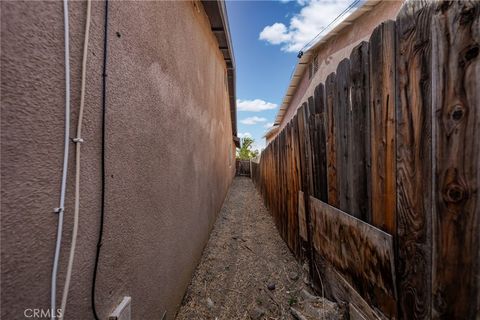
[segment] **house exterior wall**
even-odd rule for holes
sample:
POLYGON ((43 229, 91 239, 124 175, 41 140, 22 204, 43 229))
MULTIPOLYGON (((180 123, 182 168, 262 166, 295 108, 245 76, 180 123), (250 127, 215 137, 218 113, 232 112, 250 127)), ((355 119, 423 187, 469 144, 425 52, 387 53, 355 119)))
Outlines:
MULTIPOLYGON (((234 175, 235 166, 228 96, 225 80, 226 66, 200 2, 137 2, 111 1, 109 13, 106 118, 106 194, 104 232, 96 289, 98 315, 104 320, 125 295, 132 296, 132 314, 134 319, 160 319, 166 309, 168 319, 173 319, 234 175)), ((64 68, 63 11, 61 2, 1 1, 1 91, 2 97, 1 116, 1 212, 1 319, 24 319, 25 308, 50 308, 50 282, 58 216, 52 212, 58 205, 63 154, 64 108, 64 68)), ((101 181, 102 75, 104 18, 104 2, 92 1, 92 16, 88 62, 82 150, 80 223, 70 293, 66 313, 68 319, 93 319, 90 300, 101 204, 101 181)), ((80 93, 80 82, 86 2, 70 1, 70 27, 72 82, 72 105, 71 136, 75 137, 80 93)), ((74 147, 72 143, 69 164, 67 198, 58 287, 58 305, 63 289, 73 223, 74 179, 74 147)))
POLYGON ((344 28, 338 35, 327 42, 320 47, 317 52, 318 56, 318 71, 309 80, 309 75, 308 68, 306 68, 301 80, 281 122, 277 131, 273 134, 267 137, 267 144, 276 137, 294 116, 298 108, 307 100, 309 96, 313 96, 314 92, 315 86, 325 81, 327 77, 330 73, 335 72, 339 62, 345 58, 349 58, 352 49, 361 42, 368 40, 374 28, 382 22, 391 19, 395 19, 404 1, 402 0, 382 1, 371 10, 356 19, 354 23, 344 28))

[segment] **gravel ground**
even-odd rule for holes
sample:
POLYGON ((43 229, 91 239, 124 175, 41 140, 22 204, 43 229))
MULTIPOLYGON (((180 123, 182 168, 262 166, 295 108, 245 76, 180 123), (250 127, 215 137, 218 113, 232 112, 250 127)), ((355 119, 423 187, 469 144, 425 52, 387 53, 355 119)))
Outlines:
MULTIPOLYGON (((304 310, 306 298, 305 294, 307 273, 296 260, 279 235, 271 218, 252 182, 249 178, 237 177, 233 182, 205 249, 200 263, 186 293, 176 319, 292 319, 292 307, 297 310, 304 310)), ((337 306, 327 300, 315 297, 315 306, 321 305, 321 319, 336 319, 337 306)), ((305 319, 312 318, 306 315, 305 319)))

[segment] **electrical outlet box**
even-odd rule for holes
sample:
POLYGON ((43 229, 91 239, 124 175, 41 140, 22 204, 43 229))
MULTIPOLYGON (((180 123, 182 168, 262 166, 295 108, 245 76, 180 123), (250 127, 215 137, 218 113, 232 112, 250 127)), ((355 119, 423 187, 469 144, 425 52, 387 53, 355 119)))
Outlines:
POLYGON ((125 296, 122 301, 115 309, 110 315, 108 319, 111 320, 131 320, 131 297, 125 296))

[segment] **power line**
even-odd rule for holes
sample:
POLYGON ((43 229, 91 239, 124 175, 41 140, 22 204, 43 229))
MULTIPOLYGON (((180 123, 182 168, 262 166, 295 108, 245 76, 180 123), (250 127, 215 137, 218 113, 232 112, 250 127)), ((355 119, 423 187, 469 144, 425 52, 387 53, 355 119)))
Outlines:
POLYGON ((355 0, 336 17, 326 26, 320 30, 320 31, 315 37, 302 47, 302 48, 297 55, 300 59, 303 54, 303 50, 312 44, 320 35, 337 21, 343 16, 351 9, 358 4, 361 0, 355 0))

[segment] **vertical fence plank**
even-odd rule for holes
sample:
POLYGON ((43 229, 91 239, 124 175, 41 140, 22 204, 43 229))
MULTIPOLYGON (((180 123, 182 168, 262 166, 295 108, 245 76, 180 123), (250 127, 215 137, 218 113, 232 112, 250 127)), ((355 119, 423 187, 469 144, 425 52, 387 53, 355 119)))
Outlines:
POLYGON ((350 207, 351 203, 350 191, 351 178, 352 174, 350 164, 350 159, 351 155, 349 154, 350 134, 351 106, 350 101, 350 61, 344 58, 339 64, 336 71, 336 107, 334 111, 335 134, 336 148, 336 157, 337 189, 339 201, 339 209, 351 213, 350 207))
POLYGON ((480 293, 479 289, 480 277, 479 247, 480 233, 480 102, 480 58, 479 54, 480 38, 480 1, 463 1, 439 3, 433 18, 432 31, 432 84, 434 167, 433 216, 434 235, 432 281, 433 317, 445 319, 478 319, 480 293))
POLYGON ((291 195, 290 197, 291 189, 291 180, 288 178, 292 175, 290 168, 290 143, 289 139, 290 133, 290 124, 289 122, 285 128, 285 147, 284 145, 285 153, 285 171, 284 173, 286 190, 285 191, 285 202, 286 204, 285 213, 287 228, 287 234, 288 244, 291 250, 294 250, 293 223, 293 218, 294 220, 293 213, 291 207, 291 195))
POLYGON ((314 93, 315 109, 316 112, 315 125, 317 129, 317 151, 316 153, 318 165, 318 171, 317 178, 318 180, 317 189, 315 193, 315 197, 325 202, 328 202, 327 175, 327 157, 326 134, 326 116, 325 93, 324 84, 319 84, 315 89, 314 93))
POLYGON ((307 253, 309 264, 309 268, 310 278, 313 278, 314 274, 313 266, 314 258, 312 243, 311 225, 309 201, 308 201, 312 188, 310 152, 311 152, 307 121, 309 113, 308 105, 305 102, 298 111, 298 138, 300 149, 300 156, 302 183, 301 189, 304 193, 305 213, 307 228, 307 253))
POLYGON ((396 207, 395 200, 396 196, 395 165, 395 22, 387 21, 378 26, 373 32, 370 39, 370 85, 371 115, 371 162, 372 210, 372 224, 393 235, 395 234, 395 215, 396 207))
POLYGON ((335 73, 332 73, 327 77, 325 85, 326 97, 327 123, 327 134, 326 138, 327 144, 327 172, 328 194, 328 203, 333 206, 338 207, 339 205, 337 189, 337 181, 336 158, 335 127, 334 116, 334 112, 336 108, 336 98, 335 100, 336 84, 335 73))
POLYGON ((352 214, 366 222, 371 223, 370 206, 370 201, 371 197, 370 192, 370 144, 369 81, 369 51, 367 42, 363 42, 352 50, 350 58, 351 94, 351 107, 352 111, 351 124, 351 135, 350 152, 351 156, 352 178, 351 210, 352 214))
POLYGON ((314 115, 316 112, 315 108, 314 97, 312 96, 310 96, 307 100, 309 112, 309 116, 312 115, 314 115))
MULTIPOLYGON (((300 200, 298 197, 298 193, 301 189, 302 183, 302 179, 300 162, 300 150, 298 134, 298 115, 296 114, 292 120, 293 129, 292 134, 293 153, 294 163, 295 178, 296 193, 297 194, 293 196, 296 197, 297 205, 300 200)), ((303 252, 301 246, 300 234, 296 236, 297 242, 297 255, 303 259, 303 252)))
POLYGON ((400 318, 419 319, 430 318, 431 290, 431 183, 432 176, 431 137, 431 69, 430 65, 431 47, 431 6, 421 1, 412 1, 404 4, 396 21, 397 31, 397 112, 396 116, 397 192, 397 265, 399 294, 398 294, 400 318))

